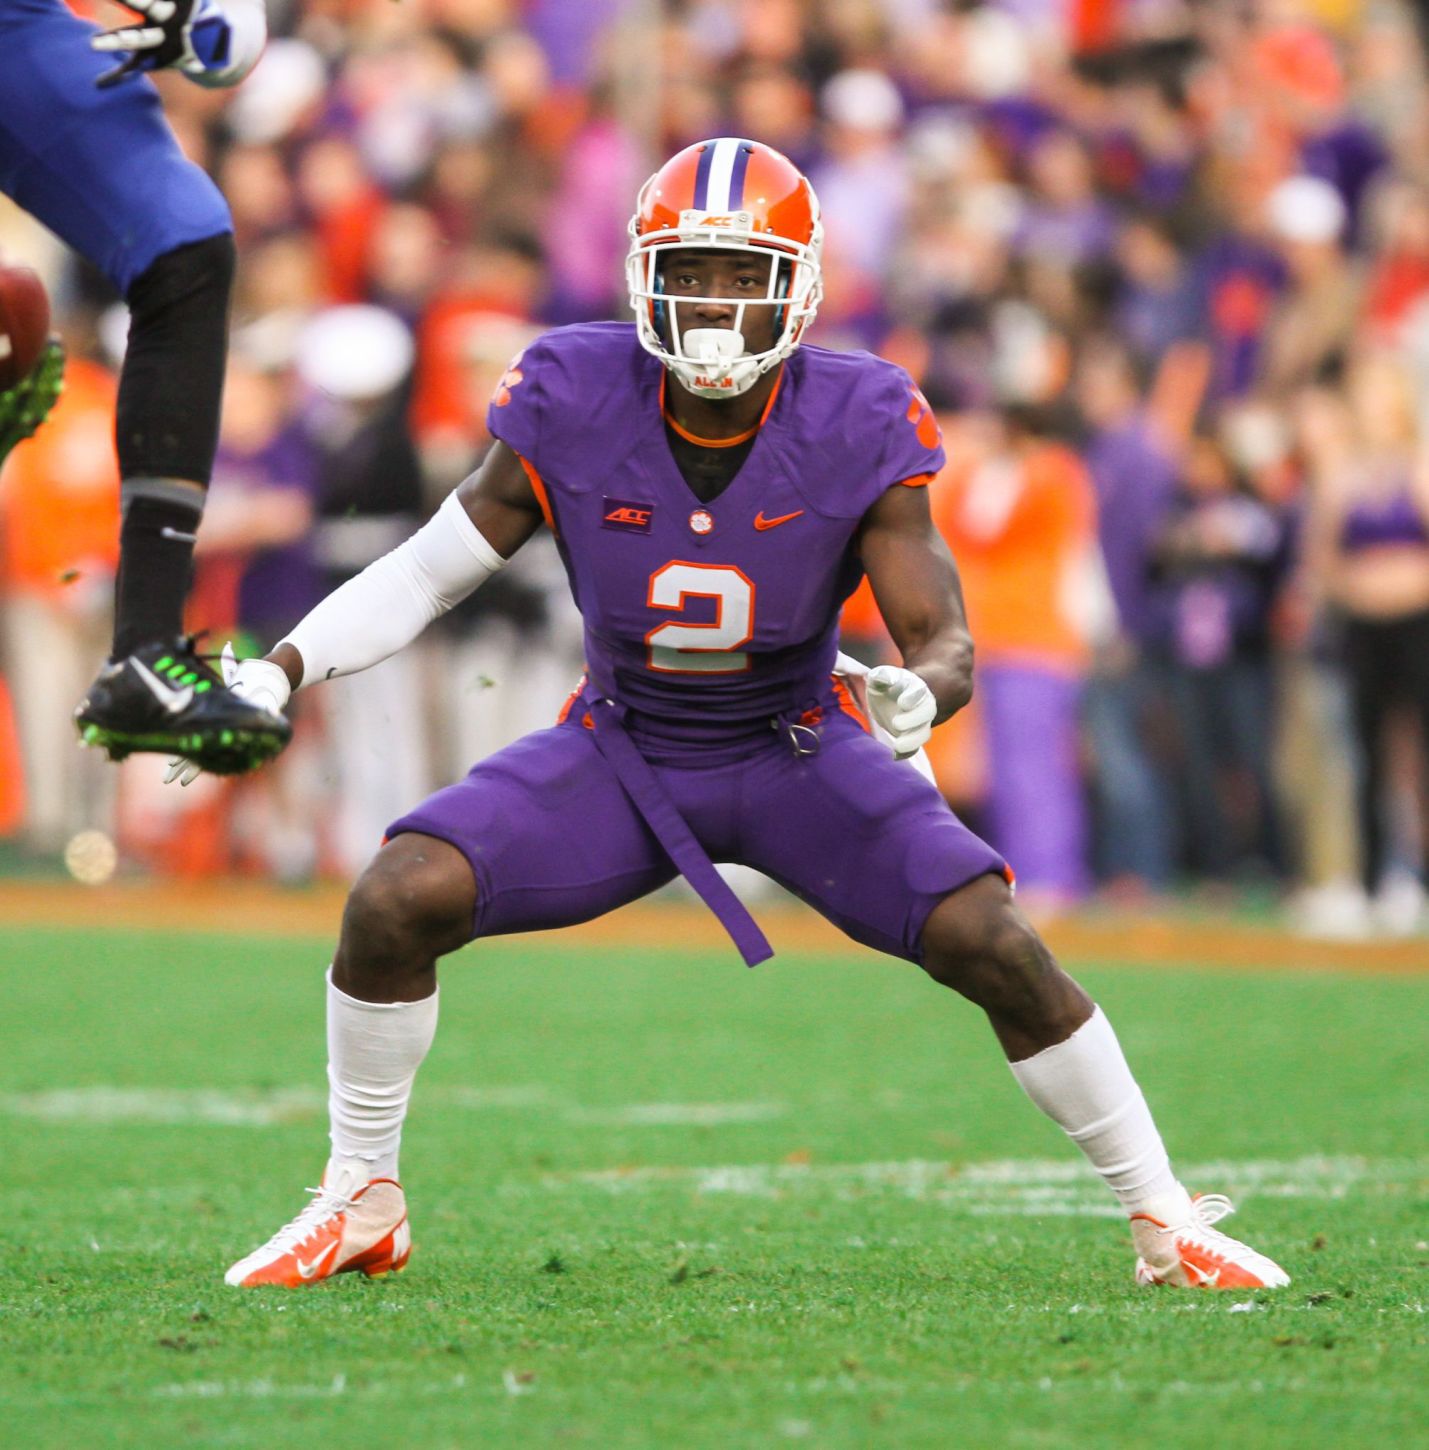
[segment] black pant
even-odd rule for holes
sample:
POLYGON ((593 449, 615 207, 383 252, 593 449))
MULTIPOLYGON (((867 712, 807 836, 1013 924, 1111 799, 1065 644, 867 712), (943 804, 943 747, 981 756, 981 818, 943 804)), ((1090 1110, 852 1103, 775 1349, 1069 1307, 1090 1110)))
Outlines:
POLYGON ((1382 806, 1387 760, 1387 719, 1397 706, 1408 706, 1418 719, 1422 746, 1429 762, 1429 613, 1429 609, 1391 619, 1347 617, 1344 623, 1344 658, 1350 684, 1355 729, 1361 758, 1358 798, 1365 886, 1372 891, 1379 885, 1386 862, 1386 835, 1382 806))

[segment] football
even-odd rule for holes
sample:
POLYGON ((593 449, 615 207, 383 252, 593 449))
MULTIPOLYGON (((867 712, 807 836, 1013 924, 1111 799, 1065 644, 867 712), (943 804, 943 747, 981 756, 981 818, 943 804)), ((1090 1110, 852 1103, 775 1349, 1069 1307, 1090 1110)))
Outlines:
POLYGON ((39 275, 27 266, 2 265, 0 269, 0 392, 10 389, 31 371, 43 352, 50 330, 50 309, 48 296, 39 275))

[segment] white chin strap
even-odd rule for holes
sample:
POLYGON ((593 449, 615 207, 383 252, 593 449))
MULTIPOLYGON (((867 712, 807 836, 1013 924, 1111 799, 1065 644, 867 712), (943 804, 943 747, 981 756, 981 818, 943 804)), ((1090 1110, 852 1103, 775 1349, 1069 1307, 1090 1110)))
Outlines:
POLYGON ((712 399, 730 398, 746 392, 762 373, 759 360, 746 354, 743 335, 740 331, 718 328, 687 329, 678 339, 682 356, 666 360, 666 365, 688 391, 697 396, 712 399))

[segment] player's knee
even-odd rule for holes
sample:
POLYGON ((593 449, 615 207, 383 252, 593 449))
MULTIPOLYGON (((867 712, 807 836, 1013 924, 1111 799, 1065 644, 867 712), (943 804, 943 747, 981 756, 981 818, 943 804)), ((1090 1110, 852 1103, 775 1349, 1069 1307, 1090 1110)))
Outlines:
POLYGON ((1040 982, 1058 969, 1038 934, 1017 908, 1007 885, 1000 877, 986 876, 948 895, 931 913, 923 933, 923 966, 931 977, 982 1004, 986 994, 1012 991, 1034 992, 1040 982))
POLYGON ((178 307, 211 319, 220 318, 225 322, 237 264, 236 248, 232 234, 226 232, 172 249, 156 258, 130 287, 126 299, 131 312, 131 326, 139 331, 178 307))
POLYGON ((471 938, 475 904, 475 886, 469 864, 454 847, 430 837, 409 834, 397 837, 380 851, 359 878, 348 899, 343 922, 343 947, 370 959, 385 959, 403 965, 415 957, 434 958, 456 949, 471 938))

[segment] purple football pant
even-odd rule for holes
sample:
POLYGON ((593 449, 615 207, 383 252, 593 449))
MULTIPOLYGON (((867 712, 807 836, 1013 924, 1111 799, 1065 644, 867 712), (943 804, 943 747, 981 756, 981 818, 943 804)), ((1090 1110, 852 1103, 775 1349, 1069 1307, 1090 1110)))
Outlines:
MULTIPOLYGON (((1008 874, 1002 858, 960 822, 933 786, 871 737, 849 716, 837 711, 825 717, 818 753, 801 757, 775 732, 734 763, 701 766, 695 753, 682 766, 653 765, 656 776, 701 845, 716 862, 741 862, 770 876, 864 945, 919 963, 923 923, 945 894, 986 873, 1008 874)), ((462 851, 478 884, 473 937, 555 928, 587 921, 644 896, 672 879, 674 868, 574 712, 564 724, 528 736, 476 765, 464 780, 433 795, 390 827, 388 837, 415 832, 444 840, 462 851)))

